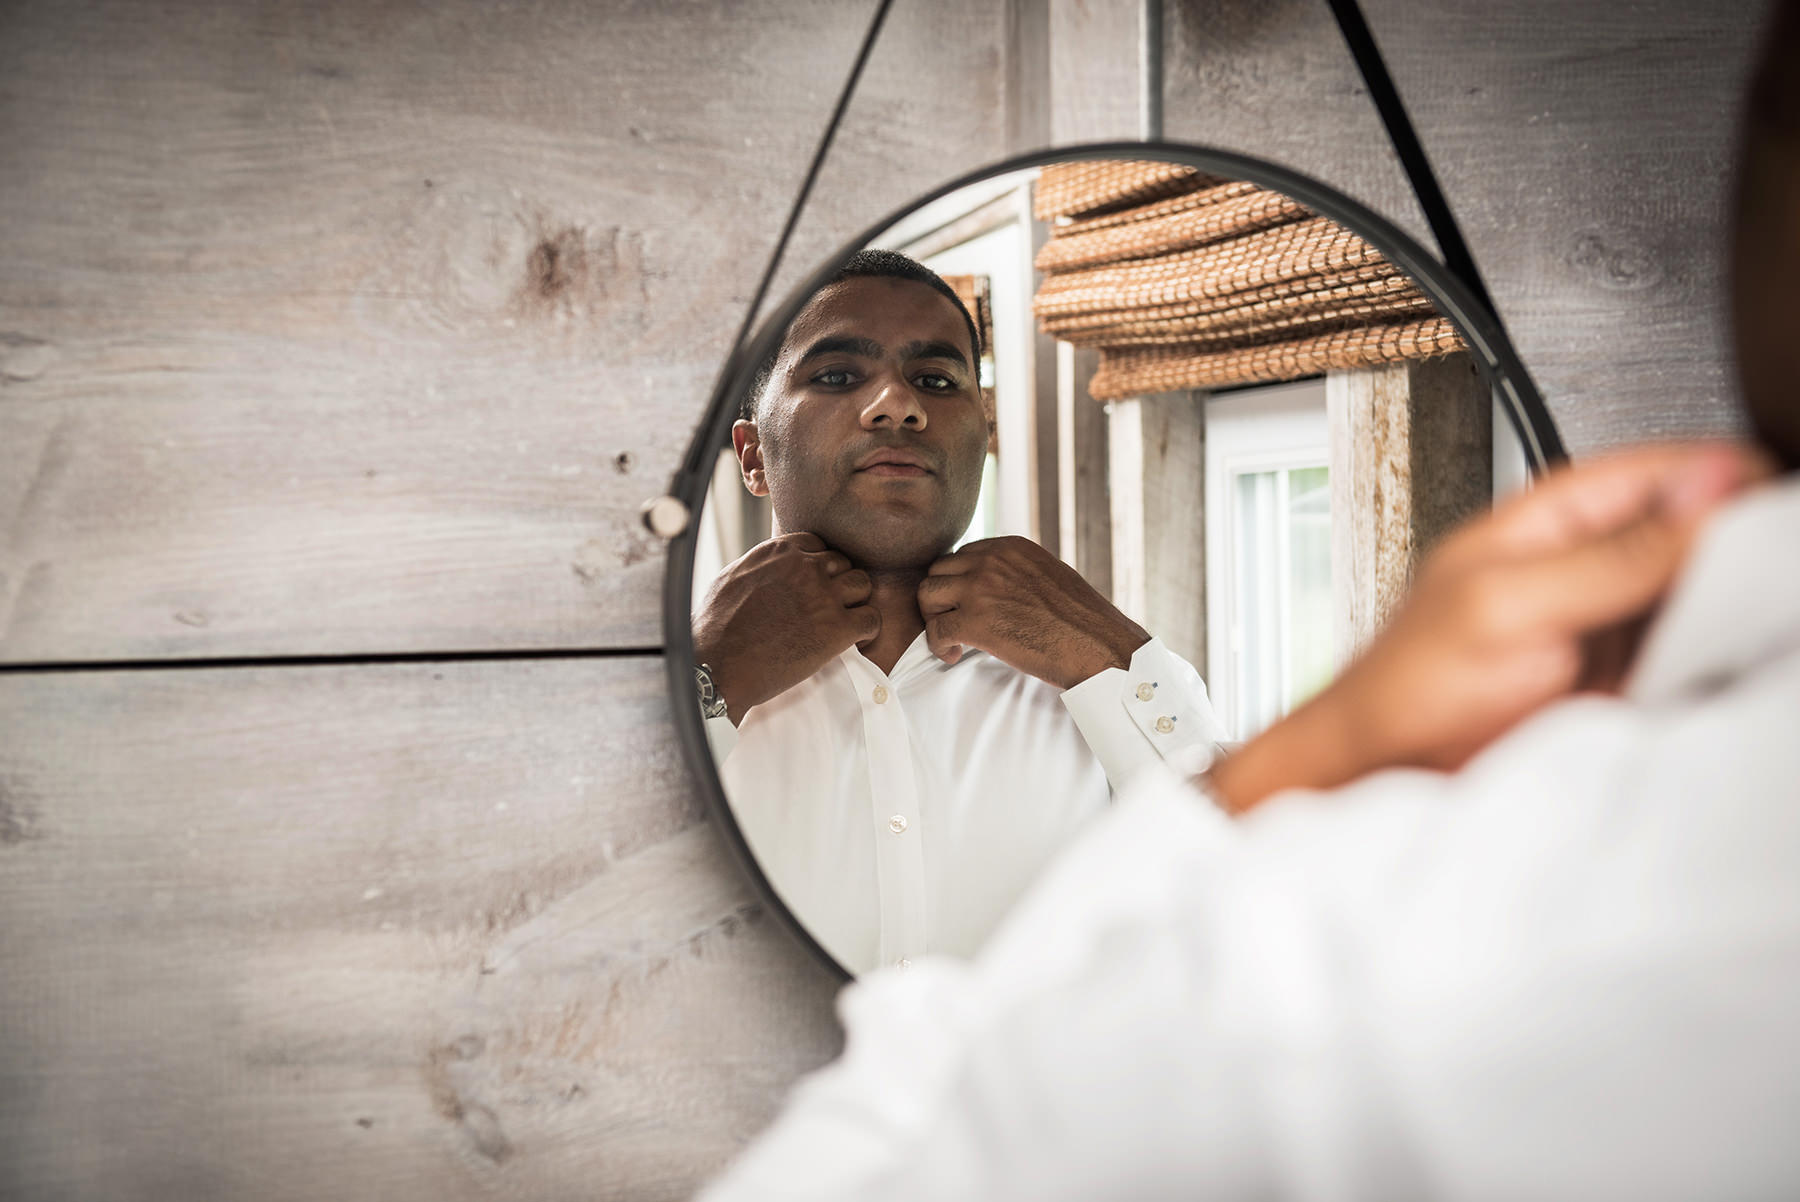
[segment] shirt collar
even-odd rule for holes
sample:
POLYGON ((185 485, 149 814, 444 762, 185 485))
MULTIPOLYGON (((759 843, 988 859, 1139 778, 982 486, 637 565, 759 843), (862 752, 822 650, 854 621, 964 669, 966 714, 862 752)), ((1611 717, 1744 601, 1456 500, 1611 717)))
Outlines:
POLYGON ((840 661, 857 676, 866 675, 892 683, 934 672, 942 672, 975 662, 987 654, 973 649, 966 652, 956 664, 949 664, 939 659, 931 652, 926 634, 922 631, 897 660, 892 672, 885 675, 853 645, 840 655, 840 661))
POLYGON ((1654 623, 1628 682, 1627 695, 1638 702, 1653 703, 1713 692, 1760 665, 1800 650, 1800 475, 1751 492, 1710 521, 1660 617, 1654 623))

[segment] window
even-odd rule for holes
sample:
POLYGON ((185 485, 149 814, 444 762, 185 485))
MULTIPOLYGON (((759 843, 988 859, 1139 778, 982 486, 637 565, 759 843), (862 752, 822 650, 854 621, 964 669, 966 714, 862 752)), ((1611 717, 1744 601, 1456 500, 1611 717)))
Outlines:
POLYGON ((1324 380, 1234 391, 1206 398, 1205 483, 1209 686, 1217 714, 1235 738, 1249 738, 1296 706, 1329 681, 1334 669, 1329 452, 1324 380))

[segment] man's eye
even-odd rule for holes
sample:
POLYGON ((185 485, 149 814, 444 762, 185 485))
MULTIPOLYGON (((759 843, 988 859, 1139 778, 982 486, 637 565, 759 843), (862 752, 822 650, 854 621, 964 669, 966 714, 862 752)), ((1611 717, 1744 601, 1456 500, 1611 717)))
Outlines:
POLYGON ((954 391, 957 386, 955 380, 947 376, 937 373, 925 373, 917 377, 915 381, 919 386, 931 391, 944 392, 954 391))
POLYGON ((813 377, 815 383, 829 387, 845 387, 850 385, 854 378, 850 371, 843 369, 830 369, 819 373, 813 377))

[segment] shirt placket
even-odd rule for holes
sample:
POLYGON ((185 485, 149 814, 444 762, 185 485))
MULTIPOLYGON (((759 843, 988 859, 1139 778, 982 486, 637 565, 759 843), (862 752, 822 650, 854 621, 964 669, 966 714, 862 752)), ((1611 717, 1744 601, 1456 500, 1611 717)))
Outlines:
POLYGON ((903 967, 926 950, 926 912, 919 797, 908 723, 894 683, 853 649, 844 657, 856 687, 863 720, 869 777, 870 817, 875 842, 881 922, 880 953, 882 965, 903 967))

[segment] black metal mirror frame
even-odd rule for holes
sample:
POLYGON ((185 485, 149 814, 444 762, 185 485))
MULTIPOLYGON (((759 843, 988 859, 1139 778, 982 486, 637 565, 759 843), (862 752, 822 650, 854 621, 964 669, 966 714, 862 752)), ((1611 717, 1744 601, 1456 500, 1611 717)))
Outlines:
POLYGON ((685 508, 685 527, 668 542, 664 597, 664 657, 675 726, 684 755, 731 855, 777 921, 832 972, 847 981, 852 976, 830 956, 781 899, 752 854, 725 796, 695 697, 695 665, 691 636, 693 575, 697 527, 718 452, 729 443, 729 431, 756 366, 776 348, 788 325, 850 255, 920 207, 982 180, 1034 167, 1092 159, 1145 159, 1169 161, 1285 193, 1315 213, 1347 227, 1366 240, 1412 280, 1459 329, 1520 440, 1534 476, 1567 457, 1549 412, 1498 318, 1451 269, 1386 219, 1327 185, 1287 168, 1233 152, 1169 142, 1113 141, 1063 147, 1021 155, 965 174, 906 204, 860 234, 794 289, 748 341, 741 340, 720 374, 704 418, 667 491, 685 508))

